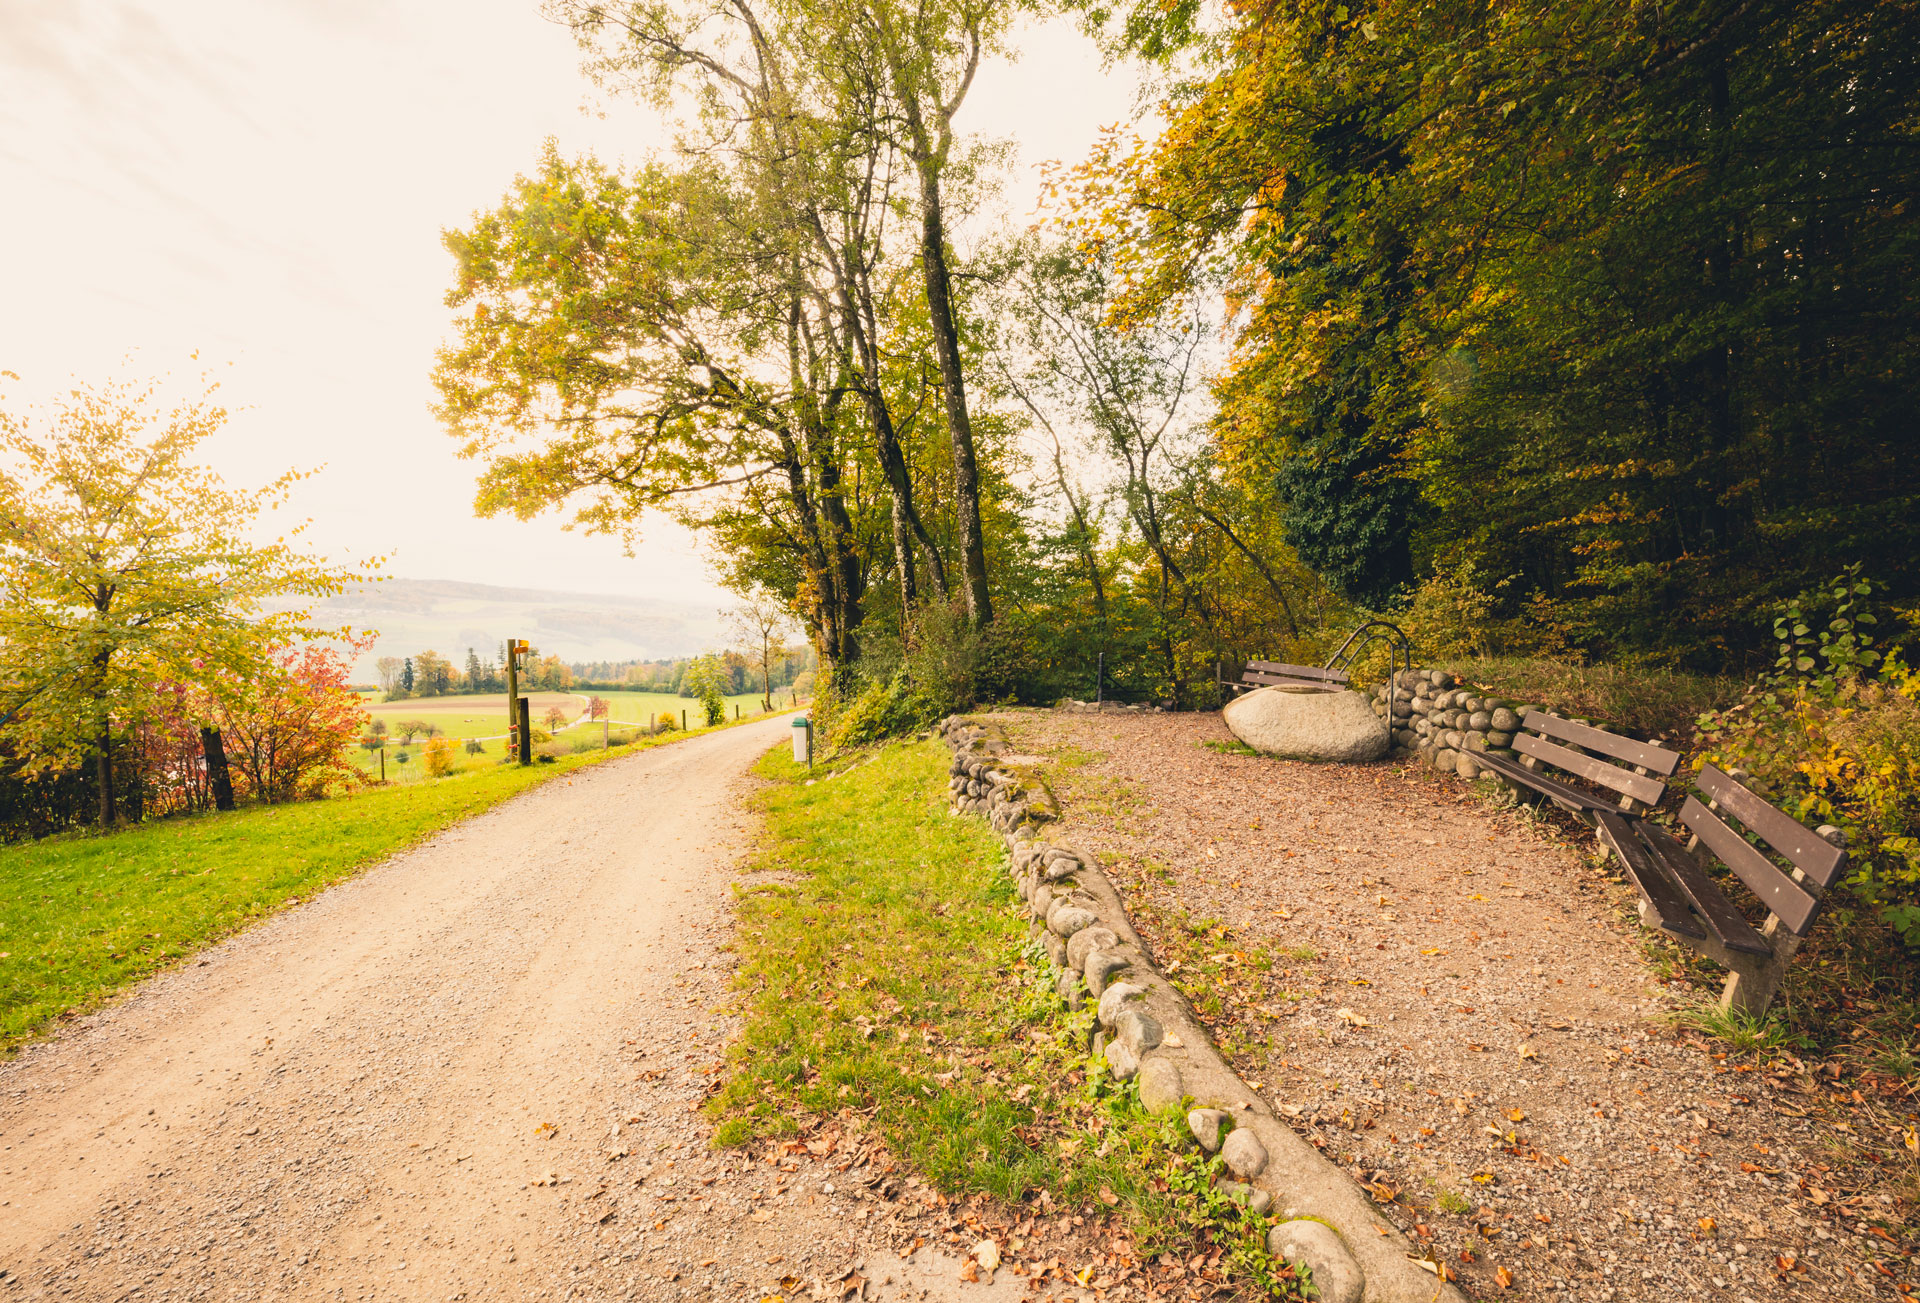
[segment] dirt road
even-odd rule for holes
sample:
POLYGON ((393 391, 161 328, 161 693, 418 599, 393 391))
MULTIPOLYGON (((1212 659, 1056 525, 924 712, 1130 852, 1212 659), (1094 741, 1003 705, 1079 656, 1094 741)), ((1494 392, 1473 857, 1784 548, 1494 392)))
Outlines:
MULTIPOLYGON (((840 1161, 770 1163, 712 1149, 697 1104, 733 1025, 725 1012, 730 881, 752 830, 743 797, 749 764, 790 733, 784 716, 618 760, 542 786, 251 930, 0 1070, 0 1299, 517 1298, 754 1299, 864 1278, 867 1298, 952 1294, 955 1262, 905 1262, 868 1242, 858 1227, 915 1218, 915 1188, 840 1161)), ((966 1293, 980 1300, 1017 1293, 1010 1280, 966 1293)))

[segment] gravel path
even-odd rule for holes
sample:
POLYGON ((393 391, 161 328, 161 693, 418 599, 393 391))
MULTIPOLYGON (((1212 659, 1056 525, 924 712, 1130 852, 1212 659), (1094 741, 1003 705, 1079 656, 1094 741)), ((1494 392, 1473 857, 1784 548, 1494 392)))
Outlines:
POLYGON ((837 1123, 782 1147, 714 1152, 699 1106, 735 1026, 726 1010, 730 881, 752 830, 742 802, 746 767, 790 732, 784 716, 650 751, 547 783, 249 931, 0 1068, 0 1299, 760 1299, 769 1296, 1013 1299, 1025 1282, 960 1285, 958 1260, 924 1249, 907 1262, 885 1248, 920 1237, 942 1245, 958 1216, 837 1123))
POLYGON ((1416 1237, 1435 1243, 1472 1293, 1506 1298, 1631 1300, 1895 1297, 1895 1283, 1910 1281, 1912 1170, 1901 1135, 1913 1109, 1863 1109, 1857 1086, 1795 1067, 1740 1064, 1661 1017, 1701 993, 1663 984, 1644 959, 1627 889, 1518 812, 1497 812, 1458 783, 1397 766, 1315 766, 1210 750, 1233 742, 1216 715, 999 714, 1019 749, 1054 756, 1067 836, 1099 855, 1164 967, 1207 975, 1190 990, 1239 1068, 1324 1152, 1350 1168, 1416 1237))

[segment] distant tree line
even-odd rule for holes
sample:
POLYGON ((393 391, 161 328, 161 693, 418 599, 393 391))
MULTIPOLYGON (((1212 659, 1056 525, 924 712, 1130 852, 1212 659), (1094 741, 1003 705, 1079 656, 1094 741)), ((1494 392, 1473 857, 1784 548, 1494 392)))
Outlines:
MULTIPOLYGON (((523 658, 520 680, 521 691, 644 691, 691 697, 701 695, 688 686, 688 676, 700 657, 621 661, 565 662, 555 655, 541 655, 536 648, 523 658)), ((463 668, 431 649, 406 657, 383 656, 375 661, 379 690, 386 701, 505 692, 506 680, 504 670, 505 646, 500 644, 496 656, 484 657, 468 647, 463 668)), ((759 648, 713 653, 722 672, 721 689, 727 695, 788 688, 816 666, 815 649, 802 645, 772 647, 763 666, 759 648)))

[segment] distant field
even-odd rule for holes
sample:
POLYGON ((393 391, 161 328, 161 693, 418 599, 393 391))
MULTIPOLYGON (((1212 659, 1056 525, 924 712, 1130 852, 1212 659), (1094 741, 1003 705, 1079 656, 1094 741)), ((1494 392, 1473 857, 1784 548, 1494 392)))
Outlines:
MULTIPOLYGON (((418 719, 431 721, 447 736, 455 738, 482 737, 505 733, 507 727, 506 699, 504 694, 415 699, 369 707, 370 716, 386 721, 390 734, 396 732, 395 726, 400 721, 418 719)), ((543 692, 530 695, 532 718, 536 727, 546 728, 545 714, 550 707, 559 706, 569 723, 585 711, 585 698, 566 693, 543 692)))
MULTIPOLYGON (((621 691, 597 693, 609 703, 612 717, 616 720, 645 725, 652 714, 670 713, 677 724, 682 710, 686 712, 689 724, 697 723, 700 706, 694 699, 667 693, 621 691)), ((729 720, 733 717, 733 709, 738 706, 741 718, 747 718, 759 712, 760 696, 756 693, 727 696, 729 720)), ((776 693, 776 706, 784 706, 786 697, 776 693)))

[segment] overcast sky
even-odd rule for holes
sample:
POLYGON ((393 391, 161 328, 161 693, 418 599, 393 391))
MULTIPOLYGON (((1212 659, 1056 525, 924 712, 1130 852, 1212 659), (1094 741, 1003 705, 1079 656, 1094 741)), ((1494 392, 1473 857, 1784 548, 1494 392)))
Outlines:
MULTIPOLYGON (((665 141, 659 125, 639 106, 600 103, 579 73, 571 36, 541 19, 532 0, 0 0, 0 369, 22 377, 5 388, 17 400, 122 372, 195 371, 194 351, 221 376, 224 401, 240 410, 208 456, 231 484, 262 483, 290 466, 327 466, 295 499, 318 547, 334 557, 386 552, 399 575, 721 602, 694 542, 656 521, 633 559, 612 541, 563 532, 556 523, 473 518, 472 475, 429 413, 432 356, 446 333, 450 263, 439 234, 496 201, 551 134, 565 151, 636 160, 665 141)), ((1100 126, 1129 118, 1133 81, 1103 72, 1092 46, 1063 24, 1025 32, 1020 62, 987 68, 971 94, 961 125, 1016 141, 1021 159, 1008 202, 1018 216, 1031 210, 1038 163, 1084 157, 1100 126)))

